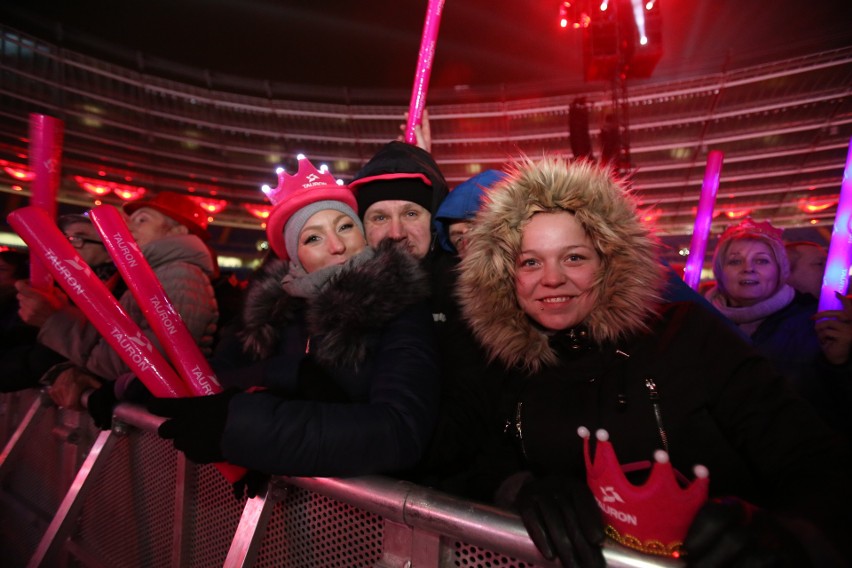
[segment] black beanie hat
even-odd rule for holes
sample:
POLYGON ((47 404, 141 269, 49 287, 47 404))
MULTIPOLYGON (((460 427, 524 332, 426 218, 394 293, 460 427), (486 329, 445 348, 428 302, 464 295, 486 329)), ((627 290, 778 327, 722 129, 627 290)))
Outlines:
POLYGON ((427 184, 421 176, 415 177, 403 177, 391 179, 378 179, 358 185, 356 197, 359 214, 363 217, 370 206, 379 201, 392 200, 399 200, 408 201, 418 204, 431 213, 433 205, 432 185, 427 184))

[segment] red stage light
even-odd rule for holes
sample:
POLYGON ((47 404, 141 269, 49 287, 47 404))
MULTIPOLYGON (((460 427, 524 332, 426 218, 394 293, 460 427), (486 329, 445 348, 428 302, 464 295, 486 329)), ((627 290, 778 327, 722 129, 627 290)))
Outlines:
POLYGON ((31 181, 35 178, 35 173, 25 166, 4 161, 3 169, 8 175, 17 180, 27 182, 31 181))
POLYGON ((210 214, 215 215, 222 211, 228 204, 227 200, 221 199, 215 199, 200 197, 193 198, 200 204, 202 208, 210 214))
POLYGON ((273 207, 269 205, 249 204, 243 204, 243 207, 251 214, 257 218, 263 220, 267 219, 271 213, 273 207))

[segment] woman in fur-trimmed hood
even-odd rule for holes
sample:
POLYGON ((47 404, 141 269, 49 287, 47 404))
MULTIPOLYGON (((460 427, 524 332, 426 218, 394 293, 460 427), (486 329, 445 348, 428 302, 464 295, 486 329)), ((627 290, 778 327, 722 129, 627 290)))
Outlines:
MULTIPOLYGON (((465 317, 494 361, 486 379, 457 390, 464 398, 454 403, 467 412, 450 414, 459 425, 447 433, 462 447, 477 449, 463 467, 440 481, 442 489, 516 508, 541 554, 566 566, 604 566, 600 546, 605 536, 644 552, 676 556, 684 554, 698 565, 772 564, 772 559, 783 558, 798 566, 840 566, 849 561, 846 541, 852 528, 849 450, 768 362, 717 317, 693 302, 661 303, 662 278, 653 234, 641 223, 632 197, 604 170, 587 163, 568 163, 558 157, 519 161, 507 179, 491 188, 471 230, 468 253, 460 266, 459 295, 465 317), (709 469, 709 497, 726 500, 668 507, 602 482, 587 482, 584 443, 578 432, 597 432, 597 440, 609 439, 622 466, 661 460, 689 478, 696 464, 709 469), (793 535, 784 525, 788 522, 808 528, 793 535), (636 529, 617 522, 636 517, 636 529)), ((608 474, 622 477, 622 467, 612 463, 608 474)), ((673 480, 667 492, 681 491, 673 480)))
POLYGON ((459 294, 464 313, 477 336, 492 356, 508 366, 520 365, 532 371, 555 362, 556 356, 549 344, 549 334, 529 318, 521 309, 516 298, 515 278, 523 228, 537 212, 571 211, 588 234, 602 261, 602 267, 593 285, 597 295, 594 307, 582 326, 593 344, 611 343, 647 329, 647 320, 654 311, 663 283, 655 242, 637 217, 634 202, 625 196, 626 190, 605 172, 588 163, 575 164, 568 168, 562 160, 550 157, 536 164, 529 160, 518 164, 510 179, 499 184, 489 193, 469 237, 469 254, 462 267, 459 294))
POLYGON ((266 191, 274 205, 266 230, 271 246, 279 258, 269 262, 250 287, 239 332, 223 338, 211 363, 226 392, 196 399, 158 399, 151 411, 171 418, 160 427, 160 436, 173 439, 175 446, 195 462, 224 461, 264 473, 301 476, 342 476, 387 473, 411 467, 421 456, 432 433, 438 410, 439 374, 432 319, 428 307, 428 278, 418 262, 391 242, 381 243, 376 249, 368 248, 351 189, 337 183, 325 169, 317 170, 302 157, 296 176, 279 173, 279 187, 266 191))

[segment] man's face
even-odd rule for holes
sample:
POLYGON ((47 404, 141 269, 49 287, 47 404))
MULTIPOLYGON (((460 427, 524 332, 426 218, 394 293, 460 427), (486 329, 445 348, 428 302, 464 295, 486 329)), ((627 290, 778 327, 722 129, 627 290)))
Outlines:
POLYGON ((451 244, 456 248, 459 258, 464 259, 467 253, 468 243, 467 234, 472 225, 472 220, 466 220, 453 221, 448 227, 448 233, 451 244))
POLYGON ((131 232, 139 247, 141 248, 149 243, 174 234, 187 233, 186 228, 169 217, 152 208, 146 207, 142 207, 131 214, 129 220, 128 225, 131 232))
POLYGON ((98 266, 111 260, 111 258, 99 234, 95 228, 91 223, 81 222, 76 223, 70 223, 64 227, 64 233, 71 243, 77 250, 83 260, 90 266, 98 266))
POLYGON ((409 253, 416 258, 421 259, 425 257, 429 251, 431 240, 431 214, 423 207, 413 202, 398 200, 387 200, 374 203, 364 213, 363 222, 366 234, 367 242, 371 247, 377 246, 379 242, 386 238, 402 244, 409 253))
POLYGON ((819 299, 820 295, 827 257, 827 251, 821 247, 809 245, 800 245, 795 249, 798 253, 796 260, 791 267, 791 271, 788 282, 793 288, 810 294, 819 299))

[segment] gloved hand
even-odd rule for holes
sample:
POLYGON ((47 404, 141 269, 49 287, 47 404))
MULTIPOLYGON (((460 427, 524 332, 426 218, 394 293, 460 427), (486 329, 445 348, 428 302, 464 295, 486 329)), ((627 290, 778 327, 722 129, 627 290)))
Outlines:
POLYGON ((134 376, 134 377, 127 381, 122 396, 122 400, 132 403, 142 405, 146 405, 154 396, 139 378, 134 376))
POLYGON ((101 430, 110 430, 112 426, 112 418, 114 409, 118 402, 114 389, 115 381, 107 381, 89 394, 86 404, 87 411, 93 419, 94 424, 101 430))
POLYGON ((690 527, 684 543, 687 565, 695 568, 724 566, 734 568, 808 567, 812 565, 807 552, 795 535, 767 512, 735 497, 709 500, 698 512, 690 527))
POLYGON ((255 497, 265 491, 269 479, 269 475, 255 470, 249 470, 242 478, 233 484, 233 494, 238 501, 242 501, 244 497, 250 499, 255 497))
POLYGON ((558 557, 565 568, 592 567, 603 567, 605 563, 601 548, 605 535, 600 511, 590 490, 583 480, 561 476, 549 476, 542 478, 533 478, 521 487, 515 502, 527 531, 536 546, 545 558, 552 560, 558 557))
POLYGON ((188 459, 199 464, 211 463, 224 461, 221 444, 227 418, 229 401, 236 391, 226 390, 221 393, 207 396, 176 398, 152 398, 147 404, 148 411, 154 414, 170 418, 159 426, 158 433, 161 438, 173 440, 174 447, 185 454, 188 459))

